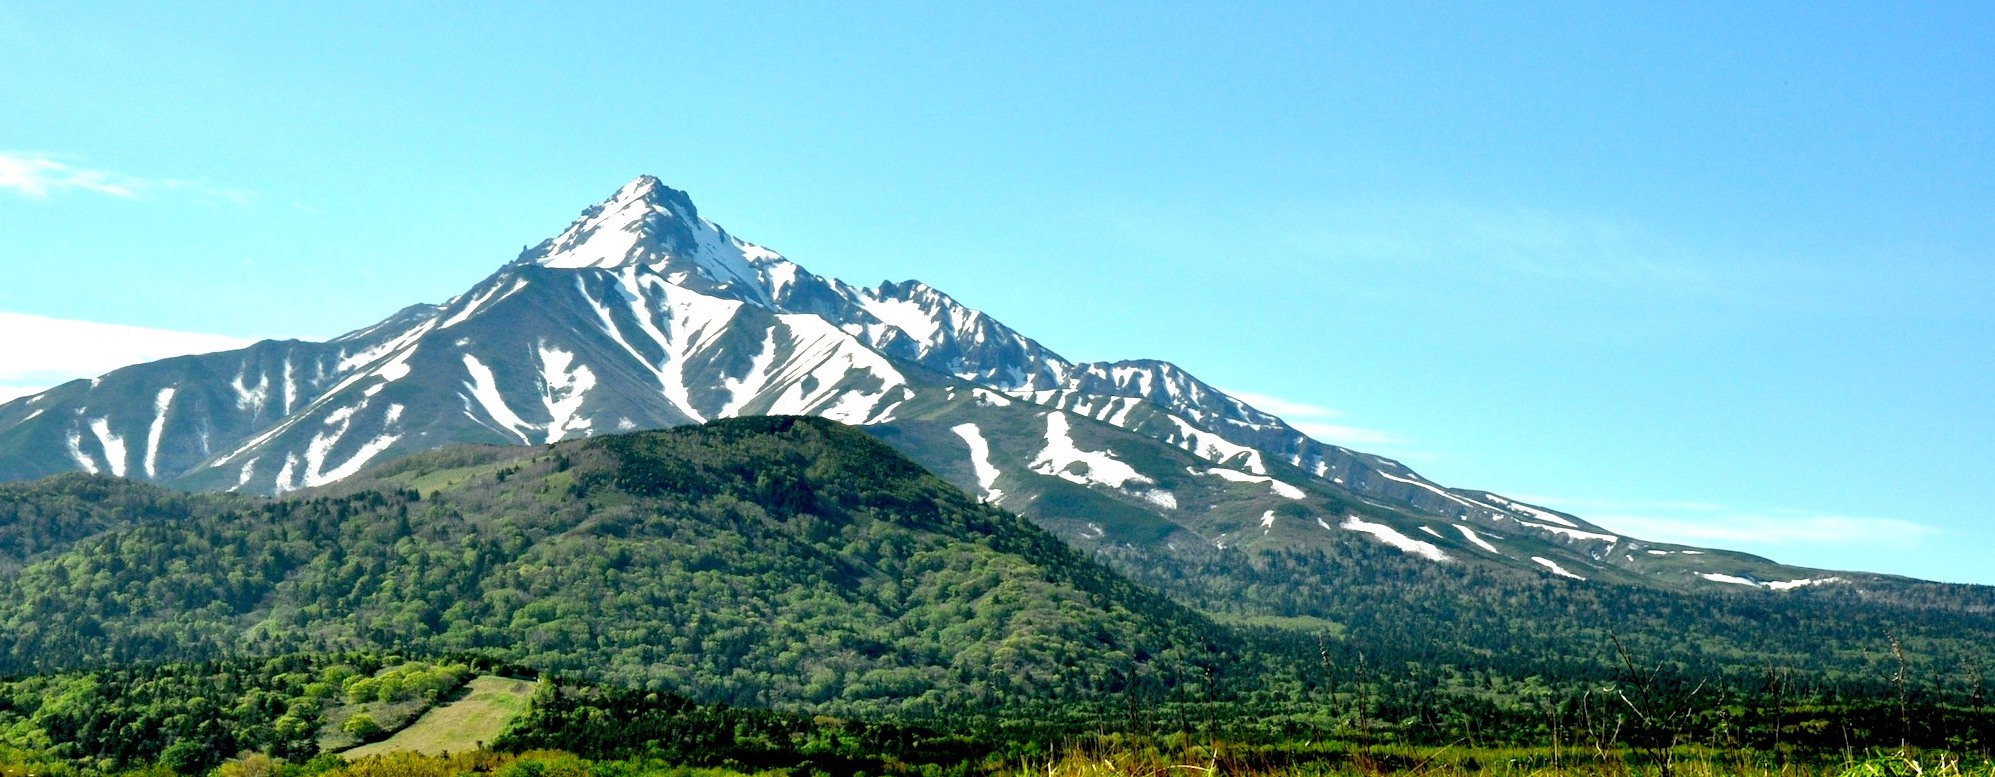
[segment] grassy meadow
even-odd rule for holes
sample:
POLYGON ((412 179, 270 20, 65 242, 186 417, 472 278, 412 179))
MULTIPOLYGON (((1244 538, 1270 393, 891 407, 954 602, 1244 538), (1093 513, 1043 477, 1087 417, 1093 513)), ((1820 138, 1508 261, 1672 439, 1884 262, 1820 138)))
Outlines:
POLYGON ((412 724, 385 740, 347 750, 340 755, 351 760, 397 752, 443 755, 476 751, 498 738, 514 720, 526 711, 535 687, 535 682, 487 675, 472 679, 467 685, 462 698, 430 709, 412 724))

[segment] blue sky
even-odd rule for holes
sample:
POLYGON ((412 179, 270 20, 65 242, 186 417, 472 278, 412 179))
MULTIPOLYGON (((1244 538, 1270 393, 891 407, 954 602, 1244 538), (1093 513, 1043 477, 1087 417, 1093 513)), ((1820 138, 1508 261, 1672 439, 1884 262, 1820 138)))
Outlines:
POLYGON ((1995 14, 1984 4, 1531 5, 901 4, 443 6, 344 4, 336 14, 253 6, 0 5, 0 385, 19 391, 138 359, 264 337, 327 337, 463 290, 640 172, 691 192, 706 216, 819 272, 860 283, 919 277, 1077 359, 1167 357, 1336 441, 1400 457, 1437 481, 1535 499, 1637 535, 1741 548, 1796 563, 1995 584, 1995 413, 1991 413, 1995 221, 1995 14))

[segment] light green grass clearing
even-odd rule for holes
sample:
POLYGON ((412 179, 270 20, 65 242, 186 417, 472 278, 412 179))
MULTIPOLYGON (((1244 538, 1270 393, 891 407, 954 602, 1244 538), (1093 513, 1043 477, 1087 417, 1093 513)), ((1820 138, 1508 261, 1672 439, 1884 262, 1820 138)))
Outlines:
POLYGON ((408 487, 417 489, 426 500, 441 491, 455 487, 476 478, 493 474, 501 470, 526 463, 518 460, 504 460, 486 464, 448 469, 429 473, 413 478, 401 475, 388 478, 388 482, 406 483, 408 487))
POLYGON ((415 722, 386 740, 346 751, 342 755, 349 760, 393 752, 414 752, 434 755, 470 752, 495 739, 513 719, 525 712, 535 687, 533 682, 490 676, 480 676, 470 681, 467 694, 455 702, 432 709, 415 722))

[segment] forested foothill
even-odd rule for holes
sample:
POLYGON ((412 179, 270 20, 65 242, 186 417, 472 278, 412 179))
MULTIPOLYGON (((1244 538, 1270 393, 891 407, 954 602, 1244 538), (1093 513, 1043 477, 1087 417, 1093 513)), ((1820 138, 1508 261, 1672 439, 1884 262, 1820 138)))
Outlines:
POLYGON ((1781 597, 1674 594, 1397 563, 1382 547, 1375 558, 1260 553, 1224 571, 1250 609, 1170 583, 1205 569, 1159 569, 1135 582, 1022 518, 971 498, 861 432, 825 420, 767 416, 539 447, 446 449, 409 456, 328 488, 279 499, 175 492, 84 474, 0 486, 0 677, 0 770, 8 775, 219 772, 227 777, 500 773, 513 777, 712 772, 830 774, 1160 773, 1181 767, 1248 773, 1375 771, 1532 773, 1546 769, 1804 771, 1980 769, 1995 738, 1985 679, 1995 627, 1972 593, 1934 585, 1929 603, 1833 591, 1781 597), (474 752, 346 761, 334 753, 385 738, 458 695, 479 674, 536 681, 530 709, 474 752), (1281 616, 1284 597, 1314 597, 1281 616))

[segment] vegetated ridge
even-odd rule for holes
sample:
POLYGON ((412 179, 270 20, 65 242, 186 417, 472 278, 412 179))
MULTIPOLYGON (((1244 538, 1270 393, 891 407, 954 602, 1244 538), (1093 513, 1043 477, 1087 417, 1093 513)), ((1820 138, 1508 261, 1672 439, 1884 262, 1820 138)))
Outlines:
POLYGON ((1111 572, 1024 519, 973 500, 877 441, 848 427, 816 418, 761 417, 531 447, 454 448, 406 457, 329 490, 282 499, 180 494, 74 474, 12 489, 0 526, 59 521, 102 525, 0 570, 0 674, 169 660, 386 647, 433 652, 476 651, 533 667, 738 704, 810 704, 822 709, 922 711, 1081 696, 1112 686, 1134 666, 1161 659, 1208 666, 1231 648, 1228 634, 1205 618, 1111 572), (150 509, 154 504, 183 505, 178 515, 150 509))
MULTIPOLYGON (((0 406, 0 479, 86 471, 232 496, 148 495, 72 475, 47 488, 141 501, 143 515, 104 514, 79 495, 0 526, 0 543, 14 542, 13 564, 52 563, 57 545, 132 519, 159 533, 227 511, 288 525, 298 510, 410 513, 408 533, 444 532, 458 557, 492 544, 516 554, 543 538, 493 534, 507 504, 403 504, 386 488, 382 504, 310 507, 379 479, 471 453, 422 453, 460 444, 536 446, 725 418, 802 414, 858 425, 980 501, 1015 512, 1128 577, 1225 622, 1276 628, 1274 638, 1306 645, 1321 638, 1426 664, 1583 676, 1616 666, 1615 639, 1643 655, 1704 671, 1751 673, 1765 663, 1806 668, 1833 682, 1878 676, 1892 636, 1937 668, 1987 653, 1992 589, 1790 567, 1746 554, 1641 541, 1557 512, 1484 491, 1442 488, 1393 460, 1321 443, 1166 362, 1076 363, 918 281, 859 287, 816 275, 703 219, 687 194, 640 176, 461 296, 439 305, 413 305, 384 321, 323 343, 273 340, 235 351, 144 363, 0 406), (304 500, 246 501, 252 493, 308 495, 304 500)), ((280 593, 321 602, 279 605, 255 580, 289 579, 290 567, 228 577, 220 589, 182 592, 128 564, 109 615, 145 625, 97 633, 20 614, 22 657, 203 655, 235 644, 240 629, 206 617, 143 620, 163 603, 224 601, 237 619, 255 613, 250 644, 315 646, 411 637, 462 623, 482 637, 449 644, 543 644, 574 611, 538 602, 560 592, 531 585, 452 589, 476 601, 422 608, 404 603, 430 585, 415 577, 382 591, 287 583, 280 593), (394 614, 359 604, 395 601, 394 614)), ((610 662, 617 676, 677 683, 696 671, 635 649, 610 662)), ((804 676, 779 697, 819 700, 876 692, 804 676)), ((220 537, 171 547, 188 568, 219 567, 224 546, 220 537)), ((350 558, 318 560, 341 585, 386 573, 350 558)), ((745 617, 675 610, 684 627, 720 628, 745 617)), ((930 687, 904 673, 874 675, 884 696, 930 687)), ((19 579, 58 593, 75 579, 38 566, 19 579)), ((715 680, 714 694, 762 693, 761 681, 715 680)), ((698 573, 712 560, 680 559, 698 573)))
POLYGON ((1886 578, 1787 567, 1743 554, 1646 542, 1494 493, 1439 487, 1396 461, 1322 443, 1163 360, 1076 363, 917 280, 863 288, 813 274, 773 251, 741 240, 702 216, 688 195, 643 175, 461 295, 440 305, 416 304, 381 322, 324 342, 266 341, 241 350, 140 364, 0 405, 0 479, 28 479, 72 470, 197 489, 281 493, 349 479, 370 463, 453 444, 533 444, 748 415, 810 414, 868 427, 964 489, 1032 518, 1081 546, 1130 547, 1165 566, 1204 565, 1219 557, 1373 543, 1450 569, 1513 568, 1548 577, 1680 589, 1786 591, 1823 587, 1890 587, 1886 578))

